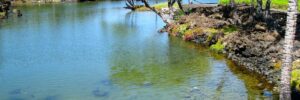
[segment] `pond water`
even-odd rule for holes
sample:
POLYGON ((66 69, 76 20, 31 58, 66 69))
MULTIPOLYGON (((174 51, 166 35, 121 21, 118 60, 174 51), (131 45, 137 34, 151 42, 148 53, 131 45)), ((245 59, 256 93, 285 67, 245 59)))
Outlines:
POLYGON ((3 100, 183 100, 219 100, 232 100, 276 98, 277 96, 268 92, 269 87, 252 75, 239 69, 220 55, 212 53, 192 43, 185 42, 178 38, 170 37, 165 33, 156 32, 165 25, 153 12, 132 12, 122 8, 125 4, 120 1, 102 1, 104 2, 54 4, 21 6, 23 16, 19 18, 12 16, 8 19, 0 21, 0 99, 3 100))

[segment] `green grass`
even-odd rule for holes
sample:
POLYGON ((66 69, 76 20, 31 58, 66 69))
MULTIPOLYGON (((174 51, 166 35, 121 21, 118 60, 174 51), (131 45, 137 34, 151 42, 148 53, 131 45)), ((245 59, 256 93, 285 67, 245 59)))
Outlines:
MULTIPOLYGON (((161 10, 163 8, 167 8, 168 7, 168 3, 166 2, 164 2, 162 3, 155 4, 150 6, 153 7, 158 10, 161 10)), ((150 10, 146 7, 140 7, 142 8, 138 8, 137 11, 145 11, 150 10)), ((179 8, 178 4, 177 3, 172 6, 175 8, 179 8)))
MULTIPOLYGON (((287 10, 288 6, 288 0, 271 0, 271 7, 275 9, 287 10)), ((236 3, 240 3, 251 4, 251 0, 235 0, 236 3)), ((229 4, 230 0, 219 0, 219 4, 229 4)), ((263 5, 265 5, 266 1, 267 0, 263 0, 263 5)), ((298 2, 298 6, 300 3, 300 2, 298 2)), ((254 0, 255 2, 256 5, 256 0, 254 0)), ((299 7, 298 10, 300 11, 299 7)))
MULTIPOLYGON (((162 2, 164 3, 159 3, 154 5, 153 7, 160 9, 163 8, 168 7, 168 3, 166 2, 162 2)), ((173 7, 178 8, 177 2, 176 5, 175 3, 173 7)))

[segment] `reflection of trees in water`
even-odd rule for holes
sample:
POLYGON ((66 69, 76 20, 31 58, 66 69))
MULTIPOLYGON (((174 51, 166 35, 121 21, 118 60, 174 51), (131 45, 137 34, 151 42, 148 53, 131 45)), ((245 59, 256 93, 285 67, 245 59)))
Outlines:
POLYGON ((125 18, 125 24, 131 28, 135 28, 136 27, 137 19, 137 14, 136 13, 138 12, 129 11, 131 12, 126 13, 125 18))
MULTIPOLYGON (((138 22, 139 17, 144 17, 140 14, 140 16, 138 13, 142 13, 144 12, 139 12, 131 11, 127 13, 126 12, 125 19, 125 24, 131 28, 137 28, 137 24, 139 23, 143 23, 145 22, 141 22, 141 20, 139 20, 140 22, 138 22)), ((159 23, 158 18, 158 17, 159 16, 155 15, 155 20, 152 20, 156 23, 155 24, 156 29, 158 26, 158 21, 159 23)))
POLYGON ((95 14, 97 14, 96 3, 70 3, 66 4, 53 4, 33 5, 29 5, 17 7, 18 9, 22 9, 23 14, 24 16, 20 18, 11 18, 6 20, 10 20, 2 28, 18 27, 21 25, 30 25, 30 27, 39 27, 41 24, 46 22, 46 24, 54 26, 58 26, 65 23, 65 22, 76 21, 81 21, 90 18, 95 17, 90 15, 95 14))
POLYGON ((216 100, 220 100, 222 97, 221 93, 222 95, 222 91, 224 87, 226 81, 228 77, 227 78, 227 74, 228 70, 224 70, 222 77, 220 77, 219 82, 217 85, 216 92, 215 96, 214 94, 214 99, 216 100))

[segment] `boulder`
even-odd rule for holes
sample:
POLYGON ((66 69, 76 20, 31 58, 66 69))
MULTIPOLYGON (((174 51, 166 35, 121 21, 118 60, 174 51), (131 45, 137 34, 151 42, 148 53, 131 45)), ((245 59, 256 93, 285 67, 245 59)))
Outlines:
POLYGON ((266 27, 262 25, 256 24, 255 26, 255 30, 260 31, 266 31, 267 28, 266 27))

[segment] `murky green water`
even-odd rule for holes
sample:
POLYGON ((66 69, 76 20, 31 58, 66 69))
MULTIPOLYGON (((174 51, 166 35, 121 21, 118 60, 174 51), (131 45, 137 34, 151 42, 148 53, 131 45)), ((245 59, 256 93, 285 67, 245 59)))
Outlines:
POLYGON ((201 100, 205 99, 218 100, 232 100, 255 99, 273 98, 274 95, 268 97, 261 95, 263 89, 268 87, 256 87, 261 82, 253 76, 240 71, 234 66, 220 56, 209 52, 205 49, 191 43, 185 42, 177 38, 170 37, 165 33, 161 34, 156 31, 165 25, 154 13, 148 12, 131 12, 122 8, 125 3, 116 1, 114 2, 80 3, 44 5, 36 5, 20 7, 23 12, 23 17, 19 18, 15 17, 0 21, 0 100, 180 100, 185 99, 190 100, 201 100))

